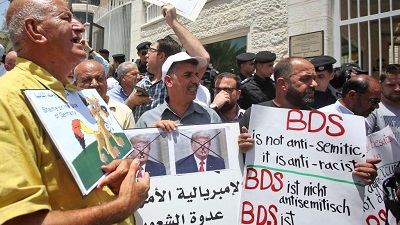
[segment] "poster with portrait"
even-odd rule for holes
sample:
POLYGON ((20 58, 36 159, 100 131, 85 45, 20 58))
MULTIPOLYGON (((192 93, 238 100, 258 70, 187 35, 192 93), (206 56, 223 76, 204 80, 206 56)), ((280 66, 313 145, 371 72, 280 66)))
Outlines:
POLYGON ((143 207, 135 215, 138 224, 199 224, 207 222, 207 224, 237 224, 241 190, 242 170, 242 155, 238 150, 237 140, 239 133, 239 123, 216 124, 185 126, 179 126, 175 132, 164 132, 156 128, 124 130, 134 149, 129 157, 150 160, 163 164, 165 168, 165 175, 156 175, 148 170, 151 177, 151 189, 143 207), (139 143, 139 136, 148 136, 147 140, 139 143))

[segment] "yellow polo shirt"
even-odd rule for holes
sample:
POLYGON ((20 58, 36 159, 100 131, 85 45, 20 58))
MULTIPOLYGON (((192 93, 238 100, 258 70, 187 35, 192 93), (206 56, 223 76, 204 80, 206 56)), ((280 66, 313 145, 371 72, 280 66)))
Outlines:
MULTIPOLYGON (((21 90, 26 89, 50 89, 66 101, 65 89, 70 90, 79 90, 70 84, 64 85, 44 69, 32 62, 21 58, 17 58, 16 67, 0 78, 0 206, 0 224, 18 216, 35 212, 41 210, 69 210, 85 208, 102 204, 116 198, 108 188, 101 190, 94 189, 87 197, 83 198, 67 168, 54 147, 50 138, 46 133, 39 120, 34 117, 27 104, 21 90)), ((120 224, 135 224, 132 216, 120 224)))

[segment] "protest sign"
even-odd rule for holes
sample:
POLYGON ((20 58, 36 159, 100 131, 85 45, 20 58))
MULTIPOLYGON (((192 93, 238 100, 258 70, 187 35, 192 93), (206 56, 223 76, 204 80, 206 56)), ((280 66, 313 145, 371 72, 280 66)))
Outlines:
POLYGON ((364 205, 364 224, 371 225, 384 225, 386 221, 390 221, 390 224, 396 224, 396 221, 392 214, 387 215, 384 202, 384 190, 383 183, 394 174, 394 168, 398 166, 400 159, 400 147, 392 130, 388 125, 385 128, 375 133, 368 135, 367 140, 367 158, 381 158, 381 162, 377 164, 376 163, 378 175, 373 184, 366 187, 364 205))
POLYGON ((199 15, 207 0, 144 0, 146 1, 153 4, 160 6, 161 6, 167 3, 172 3, 170 4, 174 5, 177 10, 177 14, 183 16, 192 21, 195 21, 198 16, 199 15))
POLYGON ((107 105, 95 89, 87 89, 75 92, 66 91, 67 102, 50 90, 24 90, 23 93, 28 101, 32 109, 42 123, 75 180, 82 194, 86 195, 97 186, 98 182, 105 176, 101 168, 102 165, 106 165, 115 159, 125 158, 131 150, 131 145, 120 126, 112 114, 107 105))
POLYGON ((323 224, 362 224, 364 188, 363 182, 359 177, 352 174, 357 162, 365 162, 366 146, 366 139, 365 132, 360 132, 364 126, 364 118, 351 115, 322 113, 318 111, 307 111, 267 107, 253 105, 250 122, 249 131, 255 140, 254 148, 246 154, 246 163, 241 204, 241 224, 278 224, 282 225, 323 224))
MULTIPOLYGON (((124 130, 130 141, 134 141, 138 136, 143 135, 151 137, 150 149, 147 149, 148 159, 157 162, 165 167, 165 175, 150 173, 151 181, 149 196, 144 205, 135 215, 138 224, 148 225, 171 224, 208 224, 212 225, 229 224, 237 224, 239 220, 238 216, 241 192, 243 163, 242 156, 238 151, 237 138, 239 134, 239 127, 237 123, 228 123, 224 124, 214 124, 187 126, 179 126, 176 132, 163 132, 155 128, 124 130), (199 168, 190 166, 189 163, 194 161, 195 154, 204 154, 208 155, 203 172, 197 172, 199 168), (196 136, 206 135, 210 135, 210 141, 196 140, 196 136)), ((144 160, 143 153, 134 153, 136 149, 132 153, 134 157, 144 160)), ((133 147, 138 150, 147 151, 133 143, 133 147)), ((147 162, 145 168, 148 168, 147 162)))

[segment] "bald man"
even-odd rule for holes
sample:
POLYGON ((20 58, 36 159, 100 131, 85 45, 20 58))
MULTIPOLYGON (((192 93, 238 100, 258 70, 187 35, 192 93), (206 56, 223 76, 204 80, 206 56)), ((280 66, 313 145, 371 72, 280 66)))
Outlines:
POLYGON ((79 64, 74 70, 74 84, 78 87, 82 88, 87 89, 91 88, 96 89, 99 94, 107 104, 116 119, 122 128, 123 129, 127 129, 134 128, 135 123, 132 111, 129 107, 124 104, 114 100, 107 95, 107 83, 104 68, 100 63, 94 60, 86 60, 79 64))
POLYGON ((370 76, 366 75, 359 75, 353 76, 343 85, 342 93, 342 97, 336 101, 336 103, 329 105, 319 109, 320 111, 327 112, 335 112, 347 114, 351 114, 358 115, 364 117, 368 117, 375 109, 379 108, 379 104, 381 100, 381 86, 379 82, 374 78, 370 76))

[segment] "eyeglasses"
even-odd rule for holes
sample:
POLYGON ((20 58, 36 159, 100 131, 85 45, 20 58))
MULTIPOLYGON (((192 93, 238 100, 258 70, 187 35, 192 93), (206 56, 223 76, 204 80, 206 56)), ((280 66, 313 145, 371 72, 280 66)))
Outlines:
POLYGON ((381 99, 377 98, 369 98, 360 93, 356 92, 357 94, 368 100, 370 105, 375 105, 380 103, 381 101, 381 99))
POLYGON ((222 88, 216 87, 215 89, 214 87, 214 92, 217 93, 221 92, 222 90, 228 93, 232 93, 233 91, 238 90, 234 87, 226 87, 222 88))
POLYGON ((152 53, 153 52, 157 52, 160 50, 158 49, 154 49, 156 48, 149 47, 148 50, 148 54, 152 53))

